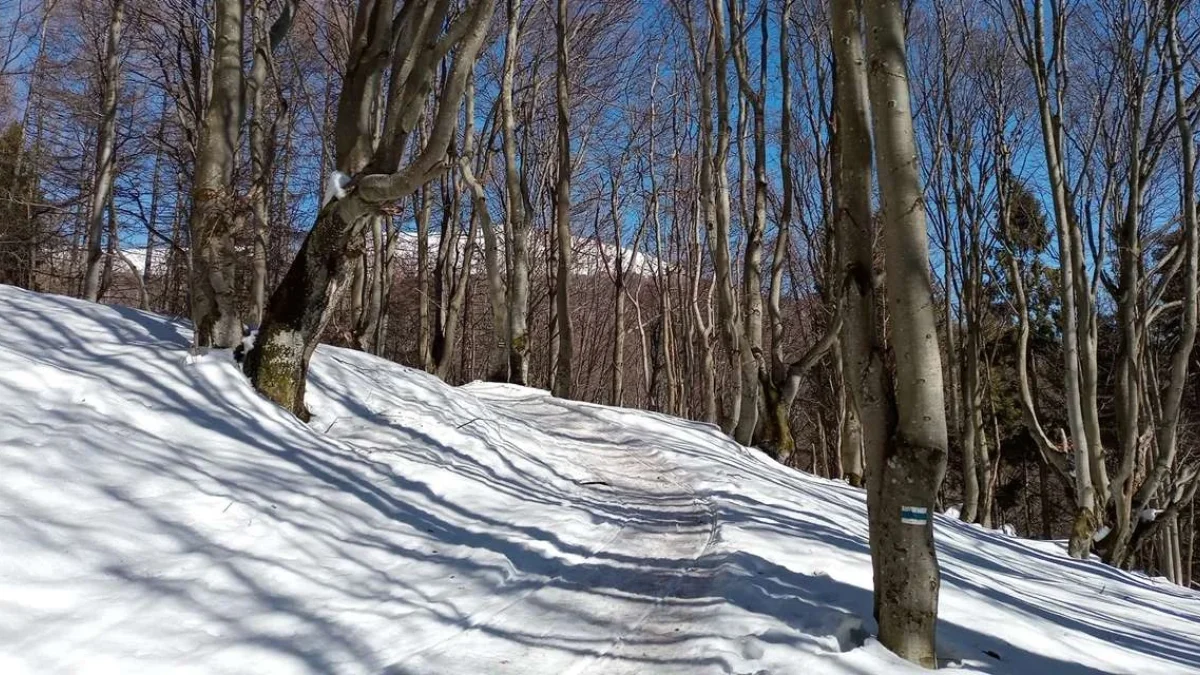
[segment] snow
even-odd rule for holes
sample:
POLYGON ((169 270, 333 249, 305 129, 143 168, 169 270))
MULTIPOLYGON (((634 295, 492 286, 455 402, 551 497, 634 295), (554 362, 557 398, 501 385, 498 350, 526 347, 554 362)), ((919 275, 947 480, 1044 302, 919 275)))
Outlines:
POLYGON ((350 177, 346 174, 340 171, 333 171, 326 180, 326 185, 321 204, 321 208, 323 208, 332 201, 341 199, 345 197, 347 193, 346 188, 350 182, 350 177))
MULTIPOLYGON (((572 236, 572 266, 573 274, 584 277, 614 274, 618 254, 625 274, 649 276, 664 270, 668 266, 658 258, 645 252, 627 247, 618 248, 610 243, 600 243, 593 237, 572 236)), ((401 269, 410 269, 415 266, 419 256, 418 235, 411 231, 397 232, 396 254, 402 263, 401 269)), ((481 231, 476 236, 471 264, 473 273, 485 273, 485 263, 483 256, 484 237, 481 231)), ((547 240, 535 238, 528 243, 530 260, 536 261, 548 259, 547 240)), ((442 233, 431 231, 428 235, 428 256, 436 258, 441 242, 442 233)), ((461 233, 456 242, 456 253, 460 258, 466 248, 467 236, 461 233)), ((503 257, 504 248, 503 232, 497 231, 498 249, 503 257)))
MULTIPOLYGON (((187 327, 153 315, 0 287, 0 612, 0 673, 385 673, 389 674, 582 673, 902 674, 918 672, 875 643, 863 492, 780 467, 707 426, 649 413, 561 401, 535 389, 478 383, 454 389, 425 374, 351 351, 321 347, 314 356, 308 403, 315 416, 307 426, 257 397, 225 351, 190 359, 187 327)), ((1028 541, 935 516, 943 576, 938 648, 950 673, 1160 674, 1200 672, 1200 595, 1166 583, 1066 556, 1061 543, 1028 541)))

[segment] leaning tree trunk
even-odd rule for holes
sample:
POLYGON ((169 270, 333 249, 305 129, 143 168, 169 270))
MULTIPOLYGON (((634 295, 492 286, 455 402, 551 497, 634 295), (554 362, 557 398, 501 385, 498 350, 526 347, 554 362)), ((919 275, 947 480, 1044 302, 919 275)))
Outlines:
POLYGON ((120 44, 124 22, 125 0, 112 0, 103 66, 100 74, 102 97, 102 106, 97 136, 96 161, 89 204, 87 238, 87 261, 84 289, 84 298, 93 302, 99 299, 104 259, 102 242, 104 229, 104 216, 111 197, 115 175, 115 163, 117 100, 120 87, 120 44))
POLYGON ((895 355, 895 392, 896 422, 884 462, 871 468, 882 473, 876 508, 870 515, 872 537, 878 539, 880 585, 876 587, 880 642, 903 658, 930 668, 937 665, 935 639, 940 575, 933 538, 933 510, 946 465, 948 443, 941 366, 931 278, 923 197, 907 75, 904 12, 901 0, 868 0, 864 8, 867 38, 869 102, 877 146, 876 163, 879 181, 891 339, 895 355))
POLYGON ((374 0, 361 0, 355 20, 355 51, 349 62, 338 113, 339 164, 356 153, 370 133, 369 116, 362 113, 374 103, 373 87, 368 86, 391 60, 394 79, 389 89, 383 137, 364 168, 322 208, 298 255, 268 303, 256 343, 246 358, 245 370, 258 391, 303 418, 308 416, 304 403, 305 381, 309 360, 347 284, 351 269, 363 252, 363 227, 393 204, 410 196, 444 170, 447 151, 456 129, 462 99, 492 15, 493 0, 474 0, 452 19, 447 19, 448 3, 437 5, 442 10, 420 14, 403 9, 397 18, 379 8, 374 0), (452 63, 445 73, 428 137, 405 166, 392 174, 425 109, 415 102, 425 100, 441 61, 452 52, 452 63))

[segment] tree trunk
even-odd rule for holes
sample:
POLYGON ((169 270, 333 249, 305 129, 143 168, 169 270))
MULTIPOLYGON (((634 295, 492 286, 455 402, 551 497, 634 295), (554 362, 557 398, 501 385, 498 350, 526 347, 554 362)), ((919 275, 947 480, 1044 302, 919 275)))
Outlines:
POLYGON ((1175 462, 1178 450, 1179 421, 1196 337, 1200 302, 1197 297, 1200 292, 1200 216, 1197 212, 1195 166, 1195 143, 1190 117, 1185 112, 1185 87, 1176 13, 1172 12, 1168 19, 1168 45, 1175 105, 1178 112, 1175 117, 1180 140, 1182 175, 1181 206, 1185 264, 1181 299, 1183 307, 1179 330, 1180 336, 1172 354, 1168 383, 1162 394, 1161 421, 1154 433, 1158 454, 1142 485, 1138 489, 1132 500, 1133 512, 1140 513, 1155 495, 1175 462))
MULTIPOLYGON (((846 480, 851 486, 862 487, 864 474, 863 434, 857 410, 846 390, 848 383, 843 382, 840 410, 841 415, 838 440, 839 448, 840 477, 846 480)), ((844 358, 842 353, 841 341, 834 347, 835 363, 835 371, 840 374, 845 372, 844 358)))
POLYGON ((431 292, 429 275, 429 224, 431 216, 432 202, 425 187, 414 200, 417 237, 417 273, 416 278, 418 302, 418 319, 417 364, 427 370, 432 360, 432 330, 430 312, 430 300, 431 292))
MULTIPOLYGON (((767 368, 763 353, 762 251, 767 219, 767 176, 765 100, 768 63, 768 20, 760 20, 760 68, 757 89, 750 78, 744 23, 745 3, 731 2, 730 30, 735 35, 731 47, 741 93, 750 106, 753 120, 753 218, 745 221, 746 250, 743 262, 741 347, 739 351, 741 374, 741 405, 733 438, 743 445, 751 445, 758 424, 760 375, 767 368)), ((780 410, 776 396, 772 423, 778 430, 787 425, 788 410, 780 410)), ((792 446, 789 427, 783 437, 792 446)))
MULTIPOLYGON (((471 269, 471 260, 474 254, 478 227, 481 217, 478 210, 473 210, 466 240, 462 247, 462 254, 456 271, 452 263, 446 271, 452 282, 449 297, 446 302, 446 308, 441 337, 442 348, 434 374, 447 381, 453 360, 459 348, 459 334, 464 314, 471 269)), ((457 237, 453 245, 458 250, 457 237)))
POLYGON ((868 511, 871 523, 870 543, 875 593, 875 615, 879 617, 883 594, 882 564, 883 546, 874 523, 883 517, 881 500, 887 445, 896 418, 882 342, 881 323, 876 311, 879 291, 873 267, 875 228, 871 213, 872 167, 871 131, 867 113, 866 68, 860 16, 856 3, 831 2, 830 10, 835 66, 835 116, 833 201, 839 265, 838 285, 844 288, 842 300, 844 319, 841 342, 844 350, 844 370, 848 393, 861 425, 866 471, 868 511))
POLYGON ((192 316, 197 347, 231 348, 240 343, 242 326, 237 304, 235 283, 236 253, 234 238, 237 227, 237 207, 232 191, 232 178, 238 147, 243 79, 242 72, 243 10, 241 0, 217 0, 214 27, 213 67, 211 97, 204 113, 194 176, 190 222, 192 316))
POLYGON ((370 218, 379 215, 390 205, 407 198, 443 171, 446 155, 456 129, 462 98, 492 16, 493 0, 474 0, 451 19, 447 18, 448 3, 440 5, 441 12, 412 13, 402 10, 398 17, 376 5, 376 0, 360 0, 355 22, 355 50, 350 59, 339 105, 338 126, 339 166, 355 166, 363 134, 371 131, 362 124, 364 107, 369 110, 376 99, 368 83, 389 64, 386 57, 391 49, 394 80, 386 104, 385 132, 362 172, 353 177, 344 195, 335 197, 322 208, 300 251, 267 306, 258 339, 246 359, 245 370, 259 393, 305 418, 304 393, 308 362, 345 287, 353 264, 363 253, 363 229, 370 218), (401 152, 424 113, 423 103, 443 57, 452 53, 451 64, 445 71, 427 139, 403 168, 395 170, 401 152))
POLYGON ((95 303, 99 298, 104 259, 103 250, 104 216, 111 197, 116 171, 115 164, 117 101, 121 85, 121 68, 120 47, 124 22, 125 0, 112 0, 103 65, 100 73, 102 105, 96 140, 96 160, 91 189, 88 216, 87 243, 87 265, 85 275, 84 298, 95 303))
POLYGON ((869 100, 877 148, 876 164, 879 178, 889 317, 895 356, 895 395, 896 423, 884 461, 872 468, 883 472, 876 510, 870 514, 872 537, 879 539, 879 622, 881 643, 901 657, 929 668, 937 665, 935 638, 940 576, 934 544, 932 514, 946 466, 947 436, 942 376, 929 261, 925 215, 907 75, 904 11, 901 0, 869 0, 864 7, 867 39, 869 100))
POLYGON ((287 273, 270 298, 255 346, 246 357, 245 370, 259 392, 307 422, 308 412, 304 405, 305 381, 309 361, 346 285, 362 248, 361 224, 367 215, 365 206, 357 198, 333 203, 322 211, 287 273))
POLYGON ((570 223, 571 209, 571 174, 570 103, 568 53, 567 0, 558 0, 556 28, 557 56, 556 80, 557 86, 557 123, 558 145, 557 185, 554 192, 557 250, 557 263, 556 286, 558 354, 552 390, 554 396, 569 399, 572 395, 573 335, 573 322, 569 308, 569 292, 571 268, 572 240, 570 223))
MULTIPOLYGON (((782 105, 780 116, 779 160, 782 189, 778 230, 772 254, 768 307, 771 342, 769 370, 770 388, 777 390, 784 385, 784 322, 781 304, 784 281, 784 274, 790 243, 790 229, 793 216, 794 189, 791 162, 792 108, 791 103, 792 95, 790 49, 790 30, 792 0, 784 0, 779 27, 780 32, 778 41, 779 65, 782 81, 781 91, 782 105)), ((790 423, 790 409, 768 413, 768 420, 775 428, 771 434, 776 440, 779 455, 790 455, 796 449, 790 423)), ((768 386, 764 383, 764 393, 770 411, 773 397, 765 392, 768 386)), ((780 403, 775 395, 775 406, 780 403)))
MULTIPOLYGON (((472 194, 474 212, 478 217, 484 240, 484 257, 489 303, 492 321, 492 344, 485 378, 491 381, 508 381, 508 320, 504 274, 499 258, 499 249, 495 229, 488 209, 485 189, 476 177, 472 164, 476 150, 474 135, 470 133, 467 137, 465 151, 459 162, 460 171, 472 194)), ((465 117, 469 128, 475 117, 475 89, 473 82, 468 87, 465 100, 465 117)))
MULTIPOLYGON (((713 208, 707 239, 714 265, 719 328, 718 332, 730 363, 740 374, 742 366, 741 332, 738 325, 738 311, 732 277, 732 265, 729 252, 730 236, 730 192, 727 166, 730 148, 730 112, 727 73, 728 59, 725 43, 725 0, 710 0, 712 64, 716 95, 716 145, 711 161, 711 174, 714 185, 712 196, 713 208)), ((728 402, 724 405, 722 427, 725 432, 732 435, 740 418, 742 377, 731 378, 728 402)))
POLYGON ((500 108, 502 119, 507 202, 506 217, 506 229, 511 239, 508 309, 509 381, 522 385, 529 385, 529 364, 530 338, 528 330, 529 293, 530 275, 528 245, 530 229, 517 156, 516 125, 513 98, 514 81, 519 53, 519 16, 522 0, 507 0, 507 24, 501 92, 500 108))
MULTIPOLYGON (((1081 388, 1086 372, 1081 372, 1082 355, 1079 343, 1078 285, 1086 282, 1078 276, 1073 229, 1078 229, 1069 209, 1063 154, 1061 121, 1051 106, 1051 85, 1047 71, 1044 28, 1043 0, 1034 0, 1034 13, 1031 32, 1027 31, 1030 44, 1025 47, 1027 62, 1034 76, 1047 174, 1051 187, 1059 248, 1063 258, 1060 265, 1060 289, 1065 391, 1065 402, 1075 460, 1075 492, 1077 512, 1068 547, 1071 557, 1082 558, 1088 554, 1097 522, 1096 506, 1092 472, 1081 468, 1091 466, 1090 434, 1084 410, 1084 392, 1081 388)), ((1063 47, 1064 19, 1056 16, 1053 28, 1054 53, 1059 56, 1063 47)))

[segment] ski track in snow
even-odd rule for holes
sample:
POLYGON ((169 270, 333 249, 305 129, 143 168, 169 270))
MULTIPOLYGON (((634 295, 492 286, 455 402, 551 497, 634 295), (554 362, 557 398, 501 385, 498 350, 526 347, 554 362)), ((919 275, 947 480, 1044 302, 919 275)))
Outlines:
MULTIPOLYGON (((650 413, 558 400, 539 390, 484 382, 450 388, 432 376, 347 350, 320 347, 313 360, 307 401, 315 416, 307 427, 255 395, 226 353, 189 356, 187 327, 166 318, 0 287, 0 674, 187 673, 386 675, 801 675, 913 675, 923 672, 897 659, 874 641, 863 492, 781 467, 704 425, 650 413)), ((948 673, 1087 675, 1184 675, 1200 673, 1200 595, 1156 579, 1066 557, 1061 542, 1026 541, 939 516, 935 520, 942 573, 938 650, 948 673)))

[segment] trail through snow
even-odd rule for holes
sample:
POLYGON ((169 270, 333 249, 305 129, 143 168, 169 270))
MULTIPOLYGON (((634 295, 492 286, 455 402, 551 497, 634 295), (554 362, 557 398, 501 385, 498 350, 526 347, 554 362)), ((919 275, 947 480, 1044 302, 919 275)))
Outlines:
MULTIPOLYGON (((594 509, 612 519, 616 529, 595 538, 585 556, 575 563, 571 580, 560 577, 547 584, 538 579, 518 579, 516 583, 530 582, 528 591, 474 616, 462 630, 450 633, 397 664, 401 668, 410 663, 424 672, 490 672, 497 664, 521 667, 536 662, 541 670, 566 674, 636 672, 648 661, 670 662, 668 655, 643 638, 655 627, 686 625, 686 618, 670 610, 663 600, 674 597, 685 580, 693 585, 705 578, 691 576, 717 535, 717 522, 712 505, 700 497, 650 450, 651 440, 638 443, 586 442, 560 435, 538 440, 553 445, 559 458, 571 461, 559 470, 569 470, 594 509), (541 625, 529 639, 511 640, 506 626, 541 625), (636 662, 632 670, 624 670, 626 660, 636 662), (547 644, 559 647, 547 656, 547 644), (561 628, 576 625, 574 632, 561 628)), ((553 404, 545 394, 529 393, 517 399, 477 385, 474 390, 493 417, 507 428, 521 430, 525 438, 544 436, 548 421, 553 419, 553 428, 586 429, 590 420, 576 411, 553 404)), ((680 672, 689 672, 693 665, 684 663, 680 672)), ((613 424, 609 436, 620 432, 613 424)))
MULTIPOLYGON (((187 326, 161 317, 0 287, 0 673, 307 673, 415 675, 555 674, 909 674, 922 672, 896 659, 874 640, 863 492, 780 467, 705 425, 640 411, 562 401, 537 390, 481 382, 454 389, 426 374, 351 351, 321 347, 314 357, 307 401, 315 416, 307 426, 256 396, 226 352, 191 357, 187 326)), ((1200 596, 1165 582, 1066 557, 1061 542, 1026 541, 938 516, 935 525, 943 575, 938 651, 948 673, 1180 675, 1200 672, 1200 596)))

